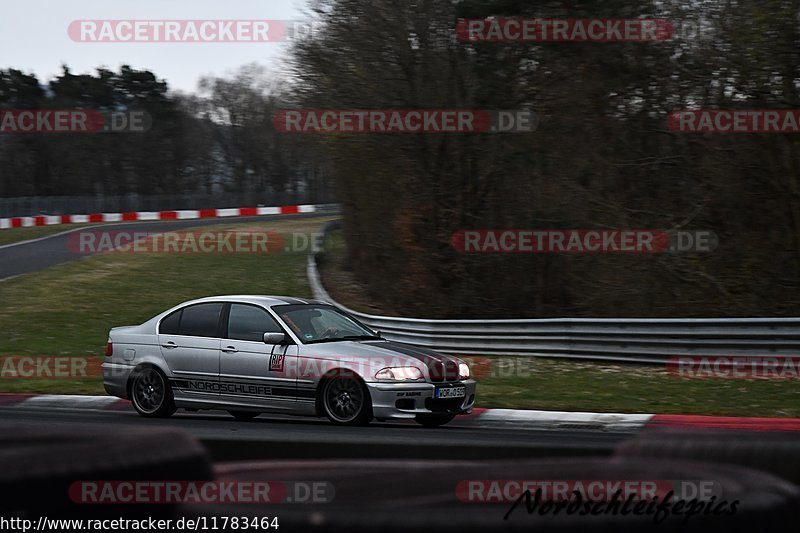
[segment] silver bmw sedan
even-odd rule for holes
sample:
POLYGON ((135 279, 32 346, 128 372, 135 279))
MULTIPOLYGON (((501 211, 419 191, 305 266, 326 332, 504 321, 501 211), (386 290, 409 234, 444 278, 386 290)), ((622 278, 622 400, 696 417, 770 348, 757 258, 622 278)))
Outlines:
POLYGON ((130 400, 138 413, 146 417, 168 417, 178 409, 225 409, 238 419, 250 419, 263 412, 327 417, 337 425, 364 425, 375 419, 412 419, 427 427, 444 425, 459 414, 471 412, 475 401, 476 383, 471 377, 468 365, 454 357, 409 344, 388 341, 344 311, 325 302, 278 296, 220 296, 187 301, 137 326, 116 327, 110 331, 103 366, 104 386, 108 394, 130 400))

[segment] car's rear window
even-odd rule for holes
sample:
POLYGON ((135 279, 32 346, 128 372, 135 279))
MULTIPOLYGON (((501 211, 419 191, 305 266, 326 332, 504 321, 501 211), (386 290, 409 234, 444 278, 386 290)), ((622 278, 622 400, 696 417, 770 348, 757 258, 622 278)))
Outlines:
POLYGON ((159 331, 160 334, 174 335, 178 335, 181 317, 182 309, 172 313, 163 319, 160 324, 159 331))
POLYGON ((183 309, 179 327, 179 334, 184 336, 215 337, 219 335, 219 319, 224 303, 207 303, 190 306, 183 309))

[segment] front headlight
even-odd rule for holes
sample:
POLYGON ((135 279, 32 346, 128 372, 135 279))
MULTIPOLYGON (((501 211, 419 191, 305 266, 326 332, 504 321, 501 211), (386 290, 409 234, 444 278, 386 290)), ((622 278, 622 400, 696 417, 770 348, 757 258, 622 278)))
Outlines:
POLYGON ((381 380, 408 381, 423 380, 424 378, 422 371, 415 367, 390 367, 382 369, 375 374, 375 378, 381 380))
POLYGON ((459 366, 459 379, 468 379, 470 376, 470 371, 469 366, 465 363, 460 363, 459 366))

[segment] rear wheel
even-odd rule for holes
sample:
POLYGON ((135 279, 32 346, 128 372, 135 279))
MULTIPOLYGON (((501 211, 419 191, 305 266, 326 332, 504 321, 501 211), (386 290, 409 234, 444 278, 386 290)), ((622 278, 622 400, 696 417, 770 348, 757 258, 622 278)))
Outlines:
POLYGON ((421 425, 425 427, 438 427, 447 423, 451 421, 455 418, 455 415, 430 415, 425 414, 421 415, 417 415, 414 420, 421 425))
POLYGON ((261 414, 260 412, 248 411, 242 411, 228 410, 229 414, 230 414, 238 420, 247 421, 245 420, 250 420, 256 417, 261 414))
POLYGON ((366 387, 362 381, 352 374, 340 374, 327 379, 322 386, 321 394, 322 405, 324 413, 334 424, 355 426, 356 425, 366 425, 372 420, 373 416, 370 396, 366 387))
POLYGON ((171 416, 176 410, 173 394, 167 379, 162 372, 153 367, 146 367, 137 371, 132 378, 130 393, 132 403, 135 409, 141 416, 159 418, 171 416))

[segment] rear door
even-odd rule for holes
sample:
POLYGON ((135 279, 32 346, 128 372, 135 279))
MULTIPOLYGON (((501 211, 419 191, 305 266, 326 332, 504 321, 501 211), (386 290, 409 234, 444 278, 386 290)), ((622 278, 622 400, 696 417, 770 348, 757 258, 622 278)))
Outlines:
POLYGON ((219 396, 220 345, 221 341, 222 314, 225 304, 220 302, 191 305, 183 308, 162 319, 159 328, 159 342, 162 353, 172 373, 170 382, 177 397, 211 400, 217 400, 219 396))
POLYGON ((290 369, 294 368, 297 351, 296 345, 285 346, 264 344, 263 339, 264 332, 285 333, 272 316, 263 308, 255 305, 239 303, 231 303, 227 313, 226 328, 220 351, 220 385, 221 397, 226 403, 268 408, 272 410, 290 410, 296 408, 296 381, 290 369))

